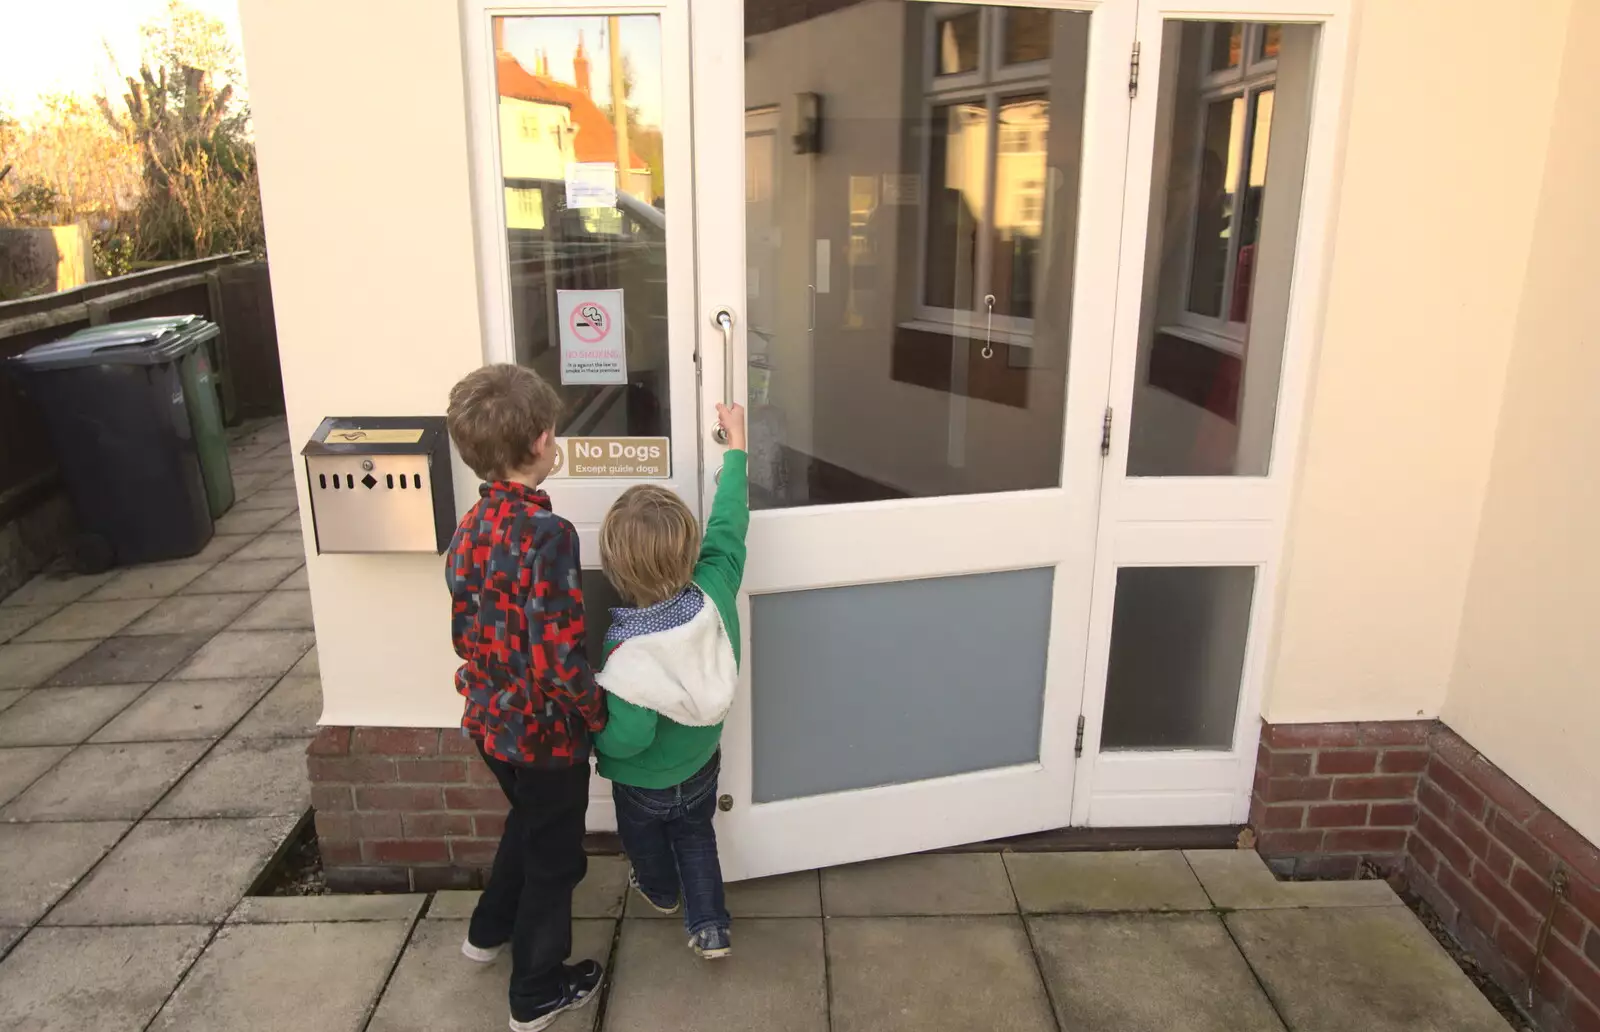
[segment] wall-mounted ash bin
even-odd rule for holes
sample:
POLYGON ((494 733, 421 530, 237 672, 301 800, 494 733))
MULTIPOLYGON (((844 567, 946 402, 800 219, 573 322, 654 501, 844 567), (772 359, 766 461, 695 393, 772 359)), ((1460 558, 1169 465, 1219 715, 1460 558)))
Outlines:
POLYGON ((443 417, 413 417, 332 417, 324 419, 301 453, 305 463, 318 553, 444 553, 456 528, 451 455, 443 417))

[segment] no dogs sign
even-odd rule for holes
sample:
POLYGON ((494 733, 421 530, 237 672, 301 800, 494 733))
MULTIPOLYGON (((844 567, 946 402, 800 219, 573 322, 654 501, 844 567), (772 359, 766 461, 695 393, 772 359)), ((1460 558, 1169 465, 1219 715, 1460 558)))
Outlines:
POLYGON ((557 290, 561 362, 560 379, 563 385, 604 384, 624 384, 628 381, 624 330, 623 289, 609 290, 557 290))

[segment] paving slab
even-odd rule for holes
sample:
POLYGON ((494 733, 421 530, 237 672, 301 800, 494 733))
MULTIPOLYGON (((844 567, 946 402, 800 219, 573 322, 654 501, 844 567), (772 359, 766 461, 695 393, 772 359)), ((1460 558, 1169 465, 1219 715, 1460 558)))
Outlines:
MULTIPOLYGON (((264 532, 290 514, 293 510, 286 506, 268 508, 236 509, 223 516, 216 524, 217 533, 230 535, 241 534, 258 534, 264 532)), ((269 488, 257 493, 265 493, 269 488)))
POLYGON ((0 927, 0 958, 3 958, 6 952, 15 942, 23 937, 27 933, 27 928, 11 927, 0 927))
POLYGON ((40 917, 101 859, 129 826, 126 822, 81 823, 0 825, 0 857, 5 857, 5 875, 0 880, 0 926, 27 926, 40 917))
POLYGON ((77 601, 107 582, 114 575, 110 573, 88 576, 82 576, 61 572, 46 572, 38 575, 26 584, 0 601, 0 606, 35 605, 53 605, 59 607, 77 601))
POLYGON ((290 674, 282 678, 230 733, 231 738, 311 737, 315 735, 322 710, 322 694, 319 676, 290 674))
POLYGON ((310 807, 309 780, 307 775, 305 755, 310 739, 277 739, 228 740, 218 744, 156 807, 151 816, 165 818, 302 816, 310 807))
POLYGON ((19 642, 68 641, 91 639, 99 640, 113 635, 157 604, 154 599, 128 599, 112 601, 81 601, 70 604, 52 616, 42 621, 18 637, 19 642))
POLYGON ((245 560, 234 557, 220 563, 181 590, 183 594, 204 594, 262 592, 275 588, 303 563, 301 559, 282 559, 245 560))
POLYGON ((1213 914, 1099 914, 1028 917, 1032 938, 1062 1029, 1113 1029, 1123 1032, 1165 1032, 1174 1028, 1192 1032, 1282 1032, 1283 1026, 1218 916, 1213 914))
POLYGON ((1159 911, 1208 910, 1211 903, 1181 852, 1175 851, 1122 852, 1006 853, 1003 858, 1020 906, 1027 913, 1065 913, 1099 911, 1159 911))
POLYGON ((71 750, 71 746, 44 746, 0 749, 0 807, 12 800, 43 775, 71 750))
POLYGON ((356 921, 412 921, 427 901, 427 894, 368 895, 328 894, 307 896, 267 896, 245 897, 230 914, 227 921, 232 924, 318 923, 356 921))
MULTIPOLYGON (((507 989, 511 970, 508 950, 491 964, 476 964, 465 959, 459 952, 469 923, 464 920, 434 920, 418 924, 368 1027, 368 1032, 434 1032, 441 1029, 504 1029, 508 1015, 507 989)), ((605 963, 609 957, 616 922, 609 920, 580 920, 574 922, 572 960, 593 959, 605 963)), ((554 1032, 588 1032, 593 1029, 601 1008, 593 1004, 561 1016, 549 1028, 554 1032)))
POLYGON ((301 514, 297 509, 294 513, 286 517, 272 528, 272 532, 303 534, 305 529, 301 514))
POLYGON ((163 565, 142 566, 125 570, 115 575, 110 581, 87 596, 87 600, 160 599, 171 595, 191 582, 209 569, 212 564, 204 561, 187 561, 163 565))
POLYGON ((297 529, 293 532, 267 531, 236 554, 235 560, 304 559, 306 552, 305 541, 297 529))
MULTIPOLYGON (((798 873, 732 883, 725 885, 726 903, 730 915, 735 918, 770 917, 818 917, 822 914, 818 871, 807 871, 798 873)), ((635 892, 627 892, 626 916, 630 918, 681 920, 681 914, 663 915, 648 904, 635 892)))
MULTIPOLYGON (((117 847, 45 920, 52 925, 111 925, 141 923, 215 923, 224 919, 295 826, 293 817, 222 820, 146 820, 133 829, 117 847)), ((80 825, 29 825, 12 827, 76 827, 80 825)))
MULTIPOLYGON (((1008 1032, 1056 1032, 1049 1001, 1020 918, 1013 916, 990 917, 876 918, 829 918, 827 930, 827 953, 832 1003, 832 1032, 881 1032, 885 1029, 915 1029, 921 1032, 947 1030, 1004 1029, 1008 1032)), ((739 928, 735 929, 735 948, 739 946, 739 928)))
POLYGON ((13 1032, 137 1032, 145 1027, 202 949, 211 930, 206 926, 180 926, 90 929, 84 928, 34 929, 0 965, 0 1026, 13 1032))
MULTIPOLYGON (((237 507, 241 511, 261 509, 281 509, 298 507, 298 495, 291 489, 280 487, 266 487, 255 492, 247 499, 240 502, 237 507)), ((269 483, 274 483, 279 479, 287 464, 280 465, 274 460, 271 474, 276 474, 269 483)))
POLYGON ((301 676, 307 676, 320 675, 319 654, 314 646, 290 671, 290 675, 301 676))
POLYGON ((833 916, 939 915, 1016 913, 1017 906, 1002 859, 998 853, 922 854, 822 870, 821 893, 825 914, 833 916))
POLYGON ((67 686, 130 683, 149 683, 162 679, 203 645, 209 639, 209 633, 201 632, 113 638, 102 643, 62 670, 46 683, 51 686, 67 686))
POLYGON ((252 534, 228 534, 216 533, 200 551, 191 556, 154 564, 158 566, 202 563, 213 565, 235 553, 252 539, 252 534))
POLYGON ((39 690, 31 693, 0 714, 0 746, 75 745, 85 740, 142 694, 148 685, 134 684, 39 690))
MULTIPOLYGON (((235 470, 232 478, 235 491, 236 504, 250 497, 277 479, 275 474, 266 472, 246 473, 239 473, 235 470)), ((230 453, 230 468, 240 461, 248 461, 248 457, 240 454, 230 453)))
POLYGON ((708 964, 688 949, 682 927, 673 922, 636 920, 623 921, 603 1028, 607 1032, 689 1032, 715 1028, 718 1032, 827 1032, 829 1025, 822 923, 819 919, 754 919, 737 923, 733 931, 734 957, 708 964))
POLYGON ((147 614, 123 630, 122 634, 142 636, 187 633, 214 633, 224 628, 257 603, 265 594, 260 592, 243 593, 182 595, 163 600, 147 614))
POLYGON ((174 675, 174 679, 200 680, 257 677, 278 677, 289 671, 315 643, 314 633, 307 631, 292 630, 288 631, 228 631, 217 635, 174 675))
POLYGON ((140 742, 215 739, 227 733, 274 685, 270 678, 194 681, 170 681, 157 684, 93 735, 90 740, 95 743, 140 742))
POLYGON ((27 695, 30 690, 26 689, 4 689, 0 691, 0 712, 4 711, 27 695))
POLYGON ((0 688, 31 688, 41 685, 95 647, 95 641, 71 641, 38 643, 10 643, 0 646, 0 688))
POLYGON ((1509 1026, 1412 913, 1403 906, 1239 911, 1224 917, 1239 946, 1289 1026, 1299 1032, 1507 1032, 1509 1026))
POLYGON ((150 1026, 152 1032, 215 1032, 221 1020, 228 1032, 277 1032, 288 1029, 315 1029, 319 1032, 360 1032, 410 929, 409 920, 359 923, 225 925, 150 1026))
POLYGON ((65 821, 139 819, 191 768, 209 746, 207 742, 156 742, 80 746, 1 811, 0 818, 7 821, 65 821))
POLYGON ((6 605, 0 607, 0 643, 9 641, 59 610, 59 605, 6 605))
MULTIPOLYGON (((594 919, 619 917, 622 911, 624 894, 627 890, 627 864, 625 858, 608 856, 590 856, 585 878, 574 893, 573 914, 575 918, 594 919)), ((436 893, 426 915, 430 919, 465 919, 470 917, 481 893, 474 890, 444 890, 436 893)))
POLYGON ((1402 902, 1386 882, 1375 879, 1344 881, 1280 882, 1254 850, 1186 850, 1185 856, 1215 907, 1227 909, 1257 909, 1313 907, 1404 906, 1402 902))
POLYGON ((275 590, 268 593, 252 608, 231 625, 231 629, 238 630, 288 629, 311 629, 313 625, 311 596, 309 590, 275 590))

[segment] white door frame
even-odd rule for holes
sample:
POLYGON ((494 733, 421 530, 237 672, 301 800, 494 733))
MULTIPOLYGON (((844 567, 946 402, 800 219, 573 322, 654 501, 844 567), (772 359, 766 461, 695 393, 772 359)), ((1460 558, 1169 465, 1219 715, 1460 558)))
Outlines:
POLYGON ((1142 74, 1132 108, 1110 402, 1115 415, 1103 485, 1085 697, 1085 746, 1072 811, 1072 824, 1109 827, 1243 823, 1248 818, 1266 679, 1281 599, 1283 554, 1331 254, 1347 87, 1351 69, 1352 5, 1349 0, 1229 0, 1221 7, 1188 0, 1141 0, 1138 21, 1142 74), (1300 215, 1293 262, 1275 427, 1266 476, 1128 477, 1127 468, 1145 277, 1146 241, 1157 139, 1163 29, 1168 20, 1319 24, 1300 215), (1117 569, 1138 566, 1249 566, 1257 569, 1232 748, 1227 750, 1100 751, 1117 569))
MULTIPOLYGON (((723 791, 734 807, 720 817, 722 861, 731 880, 1065 826, 1070 821, 1077 718, 1081 708, 1101 460, 1100 440, 1112 335, 1115 262, 1121 217, 1117 206, 1080 200, 1121 196, 1128 114, 1126 67, 1134 29, 1134 0, 1044 0, 1030 5, 1095 13, 1090 32, 1070 359, 1060 485, 1046 490, 763 511, 754 514, 742 610, 746 659, 738 696, 724 733, 723 791), (1030 764, 890 786, 753 805, 749 594, 1041 567, 1056 567, 1040 761, 1030 764), (984 529, 983 540, 953 539, 947 528, 968 519, 984 529)), ((727 383, 735 399, 746 398, 744 208, 744 20, 741 0, 693 0, 695 147, 703 426, 727 383), (728 347, 712 326, 712 314, 725 307, 736 314, 728 347)), ((705 434, 704 493, 712 494, 720 447, 705 434)))

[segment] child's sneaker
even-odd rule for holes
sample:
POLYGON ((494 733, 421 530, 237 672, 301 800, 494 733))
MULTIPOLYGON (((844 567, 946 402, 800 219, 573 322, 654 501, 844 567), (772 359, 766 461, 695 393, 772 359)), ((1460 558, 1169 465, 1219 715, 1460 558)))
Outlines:
POLYGON ((513 1014, 508 1025, 513 1032, 539 1032, 552 1024, 560 1014, 584 1006, 599 993, 605 970, 597 961, 586 960, 574 965, 564 965, 560 994, 549 1001, 535 1006, 529 1017, 520 1020, 513 1014))
POLYGON ((669 905, 664 905, 652 899, 643 889, 637 879, 636 873, 630 866, 629 875, 629 885, 646 903, 659 913, 663 915, 674 915, 678 913, 681 906, 681 899, 675 900, 669 905))
POLYGON ((711 927, 702 929, 691 936, 688 944, 700 958, 709 960, 722 959, 731 956, 731 941, 729 929, 711 927))
POLYGON ((477 963, 484 964, 491 963, 497 959, 503 948, 503 944, 491 947, 480 947, 471 943, 470 938, 464 938, 461 948, 462 954, 468 959, 477 963))

